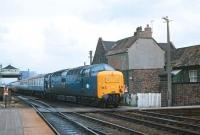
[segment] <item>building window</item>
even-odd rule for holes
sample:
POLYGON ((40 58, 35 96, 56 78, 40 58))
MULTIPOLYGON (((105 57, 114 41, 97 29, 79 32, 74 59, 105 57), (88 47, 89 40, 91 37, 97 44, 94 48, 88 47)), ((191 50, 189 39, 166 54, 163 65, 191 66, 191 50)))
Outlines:
POLYGON ((197 82, 197 70, 190 70, 189 73, 190 82, 197 82))

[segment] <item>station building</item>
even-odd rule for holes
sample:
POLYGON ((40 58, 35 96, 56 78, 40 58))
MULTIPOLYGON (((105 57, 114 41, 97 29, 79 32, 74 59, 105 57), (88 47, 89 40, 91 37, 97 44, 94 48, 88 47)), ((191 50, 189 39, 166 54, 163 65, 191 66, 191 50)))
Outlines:
MULTIPOLYGON (((173 70, 172 71, 172 102, 174 106, 185 105, 200 105, 200 45, 195 45, 193 46, 186 47, 182 48, 179 48, 175 49, 172 53, 172 60, 171 62, 173 70)), ((163 106, 167 106, 166 100, 167 82, 167 78, 166 74, 160 76, 161 80, 160 84, 160 88, 163 96, 162 101, 163 106)))
MULTIPOLYGON (((125 83, 128 88, 128 92, 134 94, 142 93, 146 93, 150 94, 156 93, 160 94, 161 102, 161 106, 167 106, 167 87, 166 64, 166 59, 167 43, 157 43, 155 39, 152 36, 152 31, 148 24, 143 31, 142 27, 138 27, 132 36, 116 41, 105 41, 101 38, 99 38, 96 48, 95 54, 93 60, 93 64, 102 63, 106 63, 112 65, 116 69, 123 72, 125 79, 125 83)), ((200 46, 196 46, 181 48, 176 49, 174 45, 171 43, 171 61, 173 69, 172 72, 172 76, 173 84, 172 82, 173 105, 191 105, 200 104, 200 53, 200 46)))

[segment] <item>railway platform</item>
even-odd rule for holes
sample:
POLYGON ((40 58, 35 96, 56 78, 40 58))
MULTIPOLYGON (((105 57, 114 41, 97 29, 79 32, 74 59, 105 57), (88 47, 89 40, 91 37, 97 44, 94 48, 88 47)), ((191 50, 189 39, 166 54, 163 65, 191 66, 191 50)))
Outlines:
POLYGON ((25 104, 18 99, 14 97, 12 97, 12 100, 10 104, 5 108, 3 101, 0 101, 0 135, 54 135, 54 133, 43 120, 35 111, 35 110, 30 107, 26 104, 25 104))
POLYGON ((33 109, 29 108, 7 108, 5 109, 0 109, 0 135, 54 135, 54 133, 52 131, 40 117, 33 109))

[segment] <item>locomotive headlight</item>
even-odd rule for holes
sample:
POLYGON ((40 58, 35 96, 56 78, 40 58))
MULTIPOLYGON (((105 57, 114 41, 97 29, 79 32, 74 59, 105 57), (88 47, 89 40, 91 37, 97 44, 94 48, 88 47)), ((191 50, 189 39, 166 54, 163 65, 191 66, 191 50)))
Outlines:
POLYGON ((88 84, 86 84, 86 88, 89 89, 90 85, 88 84))

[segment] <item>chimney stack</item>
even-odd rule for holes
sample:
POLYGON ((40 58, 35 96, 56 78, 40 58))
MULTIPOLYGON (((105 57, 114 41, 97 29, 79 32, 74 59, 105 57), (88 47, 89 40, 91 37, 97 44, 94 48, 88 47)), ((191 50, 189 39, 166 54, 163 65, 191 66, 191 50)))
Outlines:
POLYGON ((152 38, 152 31, 151 27, 149 27, 148 23, 147 25, 144 29, 144 31, 143 31, 141 26, 136 28, 136 32, 134 32, 134 36, 136 36, 138 38, 152 38))
POLYGON ((148 23, 145 29, 145 33, 147 37, 152 37, 152 29, 149 25, 148 23))

